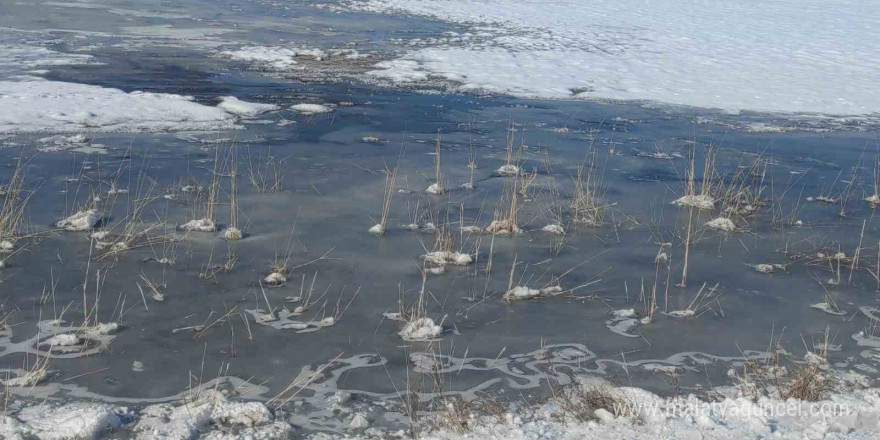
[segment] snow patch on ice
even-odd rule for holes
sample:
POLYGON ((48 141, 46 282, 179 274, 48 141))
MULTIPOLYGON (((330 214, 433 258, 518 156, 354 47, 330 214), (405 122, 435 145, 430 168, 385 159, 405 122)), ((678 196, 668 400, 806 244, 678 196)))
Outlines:
POLYGON ((300 104, 291 105, 290 109, 296 112, 307 115, 312 115, 316 114, 329 113, 333 111, 333 109, 327 106, 319 104, 307 103, 300 103, 300 104))
POLYGON ((25 77, 15 81, 7 80, 0 81, 0 133, 39 132, 55 133, 81 131, 102 132, 151 132, 189 130, 213 130, 234 128, 234 117, 222 109, 198 104, 190 97, 171 94, 143 92, 138 91, 127 93, 121 90, 90 85, 46 80, 34 77, 25 77))
POLYGON ((674 205, 683 206, 687 206, 694 207, 700 209, 713 209, 715 204, 715 200, 710 196, 700 194, 702 195, 687 195, 680 198, 672 202, 674 205))
POLYGON ((733 221, 727 218, 722 217, 718 217, 706 223, 705 226, 711 229, 714 229, 726 232, 733 232, 736 230, 736 226, 733 221))
POLYGON ((80 211, 66 218, 56 222, 55 226, 70 231, 85 231, 94 228, 101 219, 102 217, 101 213, 95 209, 86 210, 80 211))
POLYGON ((426 317, 421 317, 409 321, 398 333, 401 338, 407 341, 422 341, 434 339, 440 336, 443 332, 442 326, 435 324, 433 319, 426 317))
POLYGON ((230 113, 241 116, 248 117, 253 117, 268 112, 280 110, 280 107, 273 104, 255 103, 243 101, 233 96, 221 97, 221 102, 216 106, 230 113))

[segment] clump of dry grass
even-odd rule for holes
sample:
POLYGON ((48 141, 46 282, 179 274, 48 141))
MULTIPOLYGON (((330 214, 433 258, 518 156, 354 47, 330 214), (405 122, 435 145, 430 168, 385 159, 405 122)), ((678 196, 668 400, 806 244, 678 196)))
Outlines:
POLYGON ((716 202, 715 193, 717 182, 717 174, 715 164, 716 153, 716 148, 712 143, 708 144, 706 148, 703 169, 703 176, 699 186, 699 191, 697 190, 696 177, 696 143, 694 143, 689 154, 689 164, 686 173, 686 177, 683 196, 673 202, 675 205, 692 207, 700 209, 713 209, 716 202))
POLYGON ((247 176, 254 190, 258 192, 277 192, 283 190, 283 185, 284 175, 282 170, 287 158, 278 158, 273 155, 270 148, 264 158, 262 153, 254 160, 251 154, 250 147, 248 147, 247 167, 247 176))
POLYGON ((722 214, 744 218, 754 217, 765 202, 763 194, 766 189, 765 180, 767 169, 767 159, 760 155, 755 155, 751 162, 737 167, 731 179, 725 184, 721 184, 720 192, 722 214))
POLYGON ((602 382, 575 380, 571 384, 555 390, 551 388, 552 395, 551 401, 557 405, 564 422, 568 420, 583 423, 600 420, 598 415, 603 411, 617 417, 630 417, 638 415, 633 411, 635 404, 620 390, 612 388, 609 384, 602 382))
POLYGON ((25 214, 28 202, 33 193, 24 191, 24 162, 22 157, 20 156, 6 185, 0 188, 0 195, 3 199, 0 209, 0 253, 15 251, 17 241, 27 234, 25 230, 25 214))
POLYGON ((381 236, 385 234, 389 214, 391 209, 397 171, 397 168, 390 170, 386 167, 384 171, 385 177, 385 182, 383 198, 382 211, 379 223, 378 223, 369 229, 370 233, 381 236))
POLYGON ((583 164, 578 167, 576 176, 574 180, 574 193, 569 206, 569 211, 574 222, 583 226, 596 227, 602 226, 607 205, 604 200, 607 189, 602 174, 598 169, 597 153, 593 146, 595 138, 591 135, 590 144, 583 164))
POLYGON ((787 352, 781 345, 782 333, 777 337, 771 333, 770 345, 762 357, 750 358, 743 354, 744 361, 741 370, 731 370, 731 374, 738 383, 737 387, 741 393, 756 400, 766 396, 775 396, 783 400, 794 399, 809 401, 817 401, 823 398, 827 392, 833 388, 834 382, 826 373, 827 352, 830 344, 829 335, 830 329, 826 328, 823 342, 816 345, 814 350, 809 348, 806 357, 806 362, 795 364, 791 371, 784 364, 784 357, 787 352))
POLYGON ((486 228, 486 232, 493 235, 515 235, 520 233, 521 229, 518 224, 517 219, 519 208, 517 185, 517 178, 515 178, 507 184, 506 184, 501 196, 500 202, 493 212, 493 220, 486 228), (504 203, 509 199, 509 204, 504 203))

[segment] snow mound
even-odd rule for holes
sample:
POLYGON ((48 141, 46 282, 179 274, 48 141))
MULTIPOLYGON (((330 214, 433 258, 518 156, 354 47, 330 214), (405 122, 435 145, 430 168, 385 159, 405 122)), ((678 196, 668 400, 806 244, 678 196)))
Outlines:
POLYGON ((290 107, 291 110, 302 114, 309 115, 320 114, 325 113, 329 113, 333 111, 330 107, 324 105, 307 103, 302 103, 300 104, 296 104, 290 107))
POLYGON ((565 235, 565 231, 564 227, 558 224, 549 224, 540 229, 544 232, 545 232, 557 235, 565 235))
POLYGON ((425 191, 426 193, 434 195, 442 195, 445 191, 445 190, 441 184, 437 183, 432 183, 425 191))
POLYGON ((248 117, 253 117, 268 112, 280 110, 280 107, 272 104, 254 103, 243 101, 231 96, 221 97, 221 102, 216 106, 230 113, 241 116, 248 117))
POLYGON ((762 273, 773 273, 777 271, 786 271, 786 266, 779 264, 772 264, 763 263, 750 266, 756 271, 762 273))
POLYGON ((262 440, 287 438, 291 427, 285 423, 273 422, 274 416, 262 402, 230 402, 222 393, 211 391, 204 391, 195 401, 185 402, 175 405, 166 403, 148 406, 139 415, 139 421, 133 430, 137 440, 186 440, 200 438, 231 440, 247 439, 262 440), (199 438, 199 434, 210 429, 212 431, 199 438), (238 431, 238 435, 231 434, 238 431))
POLYGON ((509 301, 533 299, 536 298, 554 296, 559 294, 564 290, 559 286, 552 286, 539 289, 534 289, 523 286, 516 286, 503 295, 503 299, 509 301))
POLYGON ((700 209, 713 209, 715 204, 715 200, 710 196, 700 194, 702 195, 687 195, 680 198, 672 202, 674 205, 681 206, 687 206, 694 207, 700 209))
POLYGON ((222 109, 195 103, 191 97, 138 91, 127 93, 120 90, 90 85, 46 80, 33 77, 26 77, 17 81, 0 81, 0 133, 37 132, 59 133, 80 131, 103 132, 150 132, 192 130, 213 130, 234 128, 234 117, 222 109))
POLYGON ((80 211, 66 218, 56 222, 55 226, 64 229, 71 231, 84 231, 89 230, 95 227, 102 217, 101 213, 95 209, 86 210, 80 211))
POLYGON ((377 224, 369 228, 368 232, 375 235, 380 235, 378 236, 384 235, 386 231, 384 227, 383 228, 381 224, 377 224))
POLYGON ((407 341, 423 341, 438 338, 443 332, 442 326, 438 325, 431 318, 425 317, 421 317, 408 322, 398 334, 403 339, 407 341))
POLYGON ((490 234, 497 235, 514 235, 519 234, 521 230, 518 225, 514 224, 510 219, 503 219, 501 220, 495 220, 490 223, 486 228, 486 232, 490 234))
POLYGON ((727 218, 722 217, 718 217, 706 223, 705 226, 712 229, 720 230, 726 232, 732 232, 736 230, 736 226, 733 221, 727 218))
POLYGON ((216 224, 210 219, 204 218, 200 219, 192 220, 182 225, 181 224, 181 229, 188 231, 209 232, 215 232, 217 228, 216 224))
POLYGON ((459 252, 445 251, 435 251, 423 255, 424 262, 439 266, 443 266, 448 264, 464 266, 471 264, 473 260, 471 255, 459 252))
POLYGON ((501 176, 514 176, 518 175, 522 172, 519 166, 507 164, 502 166, 496 170, 496 173, 501 176))

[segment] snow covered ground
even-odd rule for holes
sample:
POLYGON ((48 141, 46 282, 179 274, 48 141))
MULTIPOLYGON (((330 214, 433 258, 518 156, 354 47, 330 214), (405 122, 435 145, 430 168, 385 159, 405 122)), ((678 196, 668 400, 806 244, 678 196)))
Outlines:
POLYGON ((526 97, 649 101, 738 112, 742 110, 788 113, 817 113, 829 115, 876 115, 880 110, 880 93, 875 86, 880 80, 880 47, 869 42, 880 40, 880 16, 874 3, 852 0, 829 3, 824 0, 661 1, 627 0, 589 2, 574 0, 544 1, 540 0, 357 0, 341 2, 337 9, 418 15, 469 26, 469 32, 431 40, 410 40, 408 44, 418 47, 397 60, 382 63, 372 75, 397 82, 418 82, 434 77, 460 82, 463 90, 480 89, 526 97))

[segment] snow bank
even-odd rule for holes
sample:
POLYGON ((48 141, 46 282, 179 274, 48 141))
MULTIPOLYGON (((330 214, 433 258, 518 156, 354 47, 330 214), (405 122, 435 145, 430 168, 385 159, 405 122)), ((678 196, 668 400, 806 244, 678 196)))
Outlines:
POLYGON ((37 132, 49 132, 54 133, 80 131, 105 132, 121 132, 195 130, 211 130, 234 128, 234 117, 222 109, 198 104, 190 97, 171 94, 136 92, 127 93, 121 90, 90 85, 46 80, 34 77, 25 77, 18 81, 0 80, 0 133, 37 132))
POLYGON ((268 112, 280 110, 280 107, 273 104, 255 103, 243 101, 231 96, 223 97, 217 107, 236 115, 247 117, 253 117, 268 112))
POLYGON ((846 0, 829 8, 826 0, 775 0, 763 3, 752 0, 735 2, 674 0, 646 3, 640 0, 589 2, 574 0, 451 0, 430 2, 414 0, 349 0, 340 8, 386 13, 406 13, 472 26, 471 30, 437 42, 411 41, 414 46, 423 45, 398 59, 379 63, 373 76, 407 83, 436 77, 460 82, 462 90, 500 91, 523 97, 634 100, 719 109, 732 112, 744 110, 789 113, 819 113, 831 115, 866 115, 880 112, 880 93, 871 92, 880 80, 880 46, 865 43, 880 40, 875 8, 870 2, 846 0))
POLYGON ((496 170, 496 173, 501 176, 515 176, 521 174, 521 169, 515 165, 507 164, 500 167, 496 170))
POLYGON ((512 440, 573 440, 577 439, 606 440, 626 439, 631 440, 686 439, 718 440, 775 438, 780 439, 876 439, 880 433, 880 390, 875 388, 863 390, 847 395, 835 395, 818 402, 808 402, 792 399, 787 401, 771 398, 753 399, 731 395, 713 402, 707 402, 688 396, 664 398, 642 389, 623 387, 609 390, 622 400, 617 405, 635 412, 632 416, 617 415, 603 408, 598 409, 591 415, 594 420, 566 422, 562 419, 574 420, 571 416, 564 416, 558 406, 546 405, 528 413, 507 414, 506 420, 495 420, 490 417, 470 422, 473 426, 464 433, 441 430, 425 433, 418 437, 424 440, 454 440, 477 439, 512 440))
POLYGON ((194 438, 233 440, 255 439, 266 440, 287 438, 291 431, 290 425, 279 422, 273 422, 274 416, 262 402, 231 402, 219 392, 205 391, 197 400, 176 405, 168 404, 158 404, 147 407, 139 415, 139 420, 133 429, 136 440, 189 440, 194 438), (207 434, 200 436, 199 434, 209 430, 207 434))
POLYGON ((515 235, 521 233, 521 228, 517 225, 513 223, 510 219, 502 219, 500 220, 493 220, 485 229, 487 233, 495 235, 515 235))

